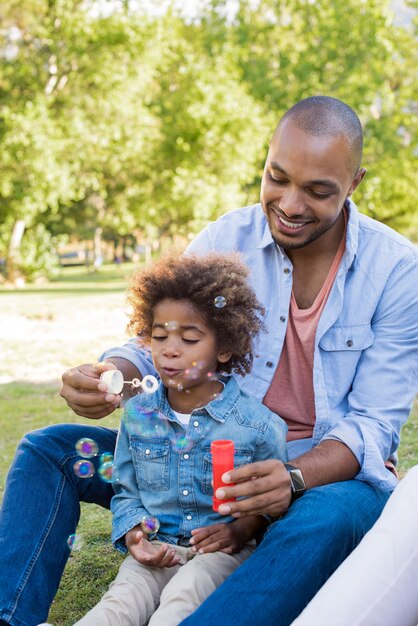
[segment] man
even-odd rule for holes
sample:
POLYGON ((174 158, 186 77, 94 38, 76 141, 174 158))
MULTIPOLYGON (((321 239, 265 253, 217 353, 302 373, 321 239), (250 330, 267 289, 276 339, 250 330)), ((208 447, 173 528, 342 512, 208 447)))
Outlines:
MULTIPOLYGON (((232 212, 205 228, 188 249, 193 252, 240 250, 250 268, 253 287, 266 309, 266 333, 260 337, 252 374, 238 382, 288 422, 290 465, 272 460, 235 469, 228 478, 237 485, 216 491, 219 498, 241 498, 220 507, 221 513, 234 515, 264 514, 273 522, 255 553, 184 623, 189 624, 289 625, 377 519, 397 480, 384 464, 395 456, 400 429, 408 415, 416 392, 418 349, 418 279, 417 254, 413 245, 390 229, 358 213, 350 198, 366 173, 361 163, 362 135, 359 119, 347 105, 331 97, 315 97, 300 101, 285 114, 273 135, 262 180, 261 204, 232 212)), ((16 575, 6 578, 6 591, 0 590, 0 615, 8 624, 30 624, 28 602, 38 586, 38 597, 48 596, 39 614, 45 620, 47 607, 54 594, 67 556, 63 548, 51 564, 52 552, 74 531, 78 516, 78 498, 106 505, 111 494, 105 484, 78 485, 69 463, 75 441, 84 435, 93 437, 102 449, 110 449, 115 436, 105 429, 73 426, 55 426, 30 435, 23 441, 11 471, 3 509, 4 536, 12 536, 16 494, 26 500, 18 472, 50 474, 36 487, 43 511, 33 523, 34 508, 25 515, 31 522, 31 559, 20 535, 14 540, 20 550, 16 575), (48 578, 48 588, 39 589, 48 578)), ((133 343, 104 353, 107 363, 80 366, 64 373, 62 395, 77 414, 97 419, 111 412, 121 401, 98 382, 101 371, 116 366, 124 371, 125 379, 153 372, 148 356, 133 343)), ((3 541, 8 558, 15 558, 17 548, 3 541)))

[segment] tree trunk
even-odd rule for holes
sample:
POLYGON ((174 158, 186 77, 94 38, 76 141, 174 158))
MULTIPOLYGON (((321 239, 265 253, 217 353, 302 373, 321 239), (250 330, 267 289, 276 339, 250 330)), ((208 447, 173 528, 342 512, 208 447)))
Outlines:
POLYGON ((20 277, 19 273, 16 266, 16 258, 18 255, 25 228, 25 224, 24 220, 17 220, 14 225, 10 241, 9 246, 6 263, 6 276, 9 281, 13 283, 20 277))

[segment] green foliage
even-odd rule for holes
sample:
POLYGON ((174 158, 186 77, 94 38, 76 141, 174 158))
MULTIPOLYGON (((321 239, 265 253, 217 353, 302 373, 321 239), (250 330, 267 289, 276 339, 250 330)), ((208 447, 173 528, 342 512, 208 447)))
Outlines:
POLYGON ((100 13, 95 0, 12 0, 1 9, 0 52, 4 59, 0 67, 0 238, 6 243, 16 219, 24 219, 27 228, 42 222, 52 234, 73 233, 90 238, 99 226, 108 237, 121 237, 139 229, 149 237, 196 232, 205 222, 236 206, 256 201, 261 171, 269 137, 281 114, 298 99, 315 94, 329 94, 343 99, 358 112, 365 130, 364 164, 370 172, 355 196, 363 211, 412 235, 417 232, 414 185, 417 166, 416 75, 417 41, 414 21, 406 25, 395 25, 388 0, 316 0, 240 0, 233 16, 228 0, 205 2, 194 20, 171 7, 160 13, 148 13, 143 2, 109 5, 107 13, 100 13))
POLYGON ((58 274, 57 261, 57 257, 55 251, 55 240, 42 224, 38 224, 30 229, 23 241, 18 253, 18 257, 15 259, 17 270, 30 281, 43 277, 52 278, 58 274))

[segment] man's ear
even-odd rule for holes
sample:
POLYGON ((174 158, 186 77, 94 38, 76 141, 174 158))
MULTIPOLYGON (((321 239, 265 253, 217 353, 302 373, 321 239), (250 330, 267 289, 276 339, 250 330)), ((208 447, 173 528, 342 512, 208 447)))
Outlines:
POLYGON ((366 173, 366 169, 364 168, 360 168, 354 177, 351 184, 347 194, 347 197, 351 197, 351 196, 355 190, 359 185, 363 179, 366 173))
POLYGON ((218 353, 217 358, 218 362, 222 363, 226 363, 230 359, 232 355, 232 351, 222 351, 218 353))

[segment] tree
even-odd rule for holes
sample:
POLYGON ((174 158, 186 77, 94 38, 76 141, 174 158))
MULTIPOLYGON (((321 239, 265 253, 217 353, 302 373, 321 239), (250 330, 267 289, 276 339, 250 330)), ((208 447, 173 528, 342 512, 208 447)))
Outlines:
POLYGON ((208 46, 215 51, 229 42, 230 62, 239 65, 242 80, 251 95, 262 104, 266 112, 274 111, 277 119, 284 111, 301 98, 318 94, 335 96, 345 101, 357 111, 363 124, 365 135, 364 164, 370 173, 355 195, 362 209, 374 217, 402 230, 406 229, 416 213, 414 192, 417 161, 417 53, 416 20, 409 25, 395 25, 389 2, 385 0, 336 0, 332 2, 325 0, 258 0, 241 0, 235 17, 229 24, 219 17, 225 13, 225 0, 214 0, 207 11, 207 22, 213 22, 217 38, 208 37, 208 46))
POLYGON ((31 235, 42 240, 63 233, 76 232, 91 239, 103 232, 105 237, 125 237, 139 227, 150 238, 194 233, 207 221, 236 206, 256 201, 268 140, 281 114, 298 99, 315 94, 329 94, 343 99, 358 112, 365 130, 364 164, 370 172, 355 196, 363 211, 402 230, 413 232, 415 170, 417 158, 416 63, 417 40, 415 29, 394 24, 387 0, 316 0, 240 0, 233 15, 227 0, 204 2, 194 19, 171 7, 157 14, 148 13, 139 1, 109 4, 108 14, 99 14, 95 0, 12 0, 0 10, 3 28, 0 34, 0 52, 4 61, 0 69, 0 256, 6 256, 14 225, 22 219, 27 230, 22 239, 31 235))

